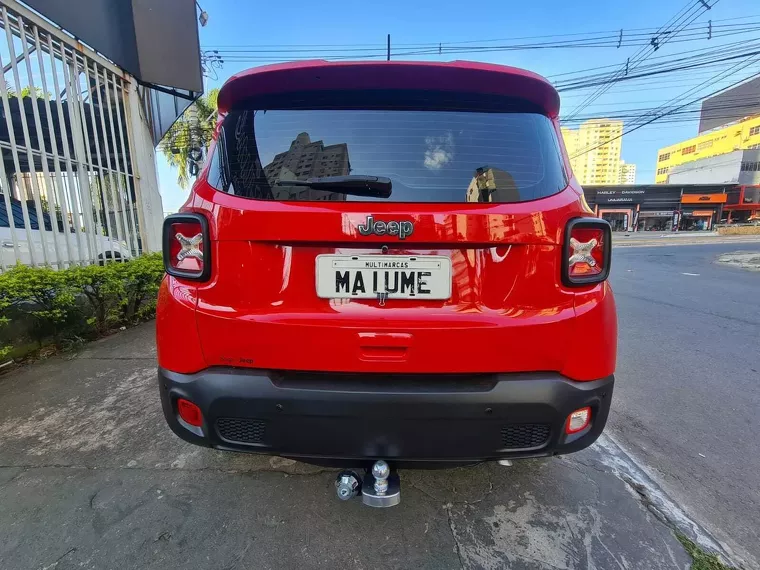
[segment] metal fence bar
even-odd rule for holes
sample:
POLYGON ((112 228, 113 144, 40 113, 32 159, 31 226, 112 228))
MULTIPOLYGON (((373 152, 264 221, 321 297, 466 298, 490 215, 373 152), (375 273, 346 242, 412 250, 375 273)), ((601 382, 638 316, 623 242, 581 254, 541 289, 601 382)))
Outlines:
POLYGON ((77 197, 82 212, 81 221, 83 225, 88 251, 87 262, 92 263, 96 261, 92 215, 92 207, 89 199, 91 195, 89 173, 87 166, 90 159, 89 143, 86 139, 86 135, 83 131, 84 125, 84 113, 80 95, 79 72, 75 52, 72 52, 72 61, 68 61, 64 49, 63 58, 63 67, 67 82, 66 100, 70 113, 70 123, 74 146, 74 157, 79 166, 77 170, 77 197))
MULTIPOLYGON (((67 267, 74 258, 71 249, 70 237, 68 229, 68 209, 63 191, 64 184, 60 166, 60 158, 56 135, 56 130, 53 124, 51 108, 41 43, 39 35, 39 30, 35 25, 34 33, 35 48, 39 65, 47 123, 47 127, 51 142, 51 148, 54 165, 56 198, 58 206, 61 210, 63 236, 66 247, 66 257, 67 263, 63 264, 59 263, 59 267, 67 267)), ((55 217, 56 225, 53 232, 57 232, 57 213, 55 217)), ((64 120, 59 116, 59 122, 64 120)), ((67 144, 65 138, 62 143, 67 144)), ((52 72, 56 72, 54 66, 52 72)))
MULTIPOLYGON (((0 149, 0 187, 2 191, 8 219, 12 244, 16 260, 22 259, 21 257, 15 225, 13 218, 12 205, 10 197, 11 191, 4 164, 4 159, 2 151, 0 149)), ((0 252, 0 261, 4 272, 7 268, 5 262, 4 250, 7 244, 1 243, 0 247, 3 248, 0 252)))
MULTIPOLYGON (((118 147, 116 143, 113 115, 113 111, 111 103, 110 91, 108 85, 108 74, 104 69, 104 83, 103 88, 105 92, 106 100, 106 104, 108 111, 108 120, 110 129, 112 146, 109 147, 108 137, 105 136, 106 148, 114 148, 114 168, 118 171, 118 147)), ((131 234, 129 229, 121 183, 121 177, 116 173, 116 182, 114 189, 118 195, 121 212, 121 219, 125 234, 120 236, 129 248, 131 234)), ((110 153, 108 153, 107 158, 109 169, 111 168, 110 153)), ((118 99, 114 102, 118 105, 118 99)), ((101 104, 101 114, 103 107, 101 104)))
MULTIPOLYGON (((29 88, 32 95, 32 106, 34 123, 41 156, 41 164, 44 176, 46 198, 51 228, 51 236, 55 257, 54 264, 61 268, 61 259, 57 237, 57 219, 55 211, 55 190, 51 191, 50 184, 52 180, 48 166, 48 157, 42 129, 37 101, 37 91, 34 81, 30 55, 27 42, 26 34, 22 34, 21 38, 23 59, 26 66, 29 88)), ((38 226, 43 237, 46 232, 43 208, 38 211, 38 226)), ((20 29, 25 30, 23 20, 19 15, 18 24, 20 29)), ((42 242, 44 252, 47 248, 44 238, 42 242)), ((44 77, 44 69, 40 68, 41 73, 44 77)))
MULTIPOLYGON (((92 151, 86 118, 85 105, 81 82, 82 72, 86 74, 87 60, 82 57, 82 67, 80 71, 80 58, 78 53, 72 51, 72 63, 75 73, 70 75, 70 82, 75 88, 70 95, 75 95, 79 109, 79 135, 84 147, 86 160, 85 166, 86 184, 79 186, 80 198, 86 206, 83 212, 85 219, 85 227, 90 227, 87 231, 88 243, 92 245, 91 262, 96 263, 100 254, 98 246, 101 242, 101 231, 96 225, 96 217, 93 213, 97 211, 94 195, 94 182, 93 178, 98 179, 99 174, 94 166, 94 161, 92 157, 92 151)), ((97 130, 93 123, 92 127, 93 137, 97 140, 97 130)), ((105 250, 101 250, 105 259, 105 250)), ((87 88, 89 93, 89 84, 87 88)))
MULTIPOLYGON (((29 182, 31 186, 39 234, 43 260, 45 265, 49 265, 47 239, 44 229, 44 211, 42 207, 37 174, 32 147, 32 140, 30 136, 22 88, 13 39, 13 35, 8 16, 7 8, 3 5, 2 14, 7 36, 10 61, 19 105, 21 123, 29 169, 29 182)), ((33 108, 36 113, 36 92, 30 87, 30 99, 33 108)), ((26 191, 26 177, 22 177, 20 172, 16 172, 16 177, 19 182, 19 190, 23 178, 26 191)), ((36 244, 30 241, 29 246, 30 252, 36 248, 36 244)), ((17 23, 20 29, 23 29, 23 22, 19 17, 17 23)), ((22 199, 22 204, 26 204, 26 192, 22 199)), ((22 45, 26 46, 25 37, 21 37, 22 45)))
MULTIPOLYGON (((12 115, 10 110, 9 99, 5 81, 0 81, 0 98, 2 98, 2 102, 6 123, 8 129, 11 152, 15 172, 20 173, 21 171, 16 143, 15 130, 13 126, 12 115)), ((21 200, 23 221, 28 245, 32 244, 31 224, 25 200, 21 200)), ((13 214, 12 206, 9 203, 7 212, 10 226, 15 228, 15 220, 13 214)), ((7 185, 7 195, 11 196, 13 192, 11 179, 6 174, 4 181, 7 185)), ((17 235, 14 230, 13 234, 14 238, 14 248, 17 253, 17 260, 22 260, 19 244, 15 241, 17 235)), ((32 247, 29 247, 30 265, 36 265, 34 252, 32 247)), ((4 65, 2 56, 0 53, 0 66, 4 65)), ((3 171, 5 171, 4 164, 3 171)))
MULTIPOLYGON (((103 231, 100 206, 102 197, 101 189, 103 179, 101 170, 95 167, 89 142, 90 138, 84 109, 85 103, 80 88, 79 92, 82 123, 81 124, 84 137, 88 162, 88 181, 90 181, 88 200, 92 207, 88 211, 88 215, 93 215, 92 222, 94 226, 93 236, 91 238, 94 242, 95 255, 105 260, 106 247, 102 239, 103 231), (93 186, 93 177, 97 183, 93 186)), ((87 67, 88 62, 84 59, 83 68, 84 80, 89 99, 89 106, 92 115, 93 102, 91 86, 87 67)), ((98 134, 94 121, 91 122, 94 141, 98 143, 98 134)), ((80 85, 79 74, 77 74, 77 85, 80 85)))
MULTIPOLYGON (((112 173, 110 146, 106 134, 107 132, 103 109, 104 105, 103 97, 101 89, 99 74, 96 69, 95 81, 99 104, 98 103, 101 128, 104 135, 103 142, 105 149, 108 179, 109 179, 109 188, 111 192, 111 196, 114 207, 114 216, 118 234, 119 241, 122 241, 124 237, 124 229, 117 211, 119 206, 117 197, 118 193, 112 173)), ((107 85, 104 86, 107 94, 107 85)), ((105 105, 108 104, 106 100, 105 105)))
MULTIPOLYGON (((0 52, 0 67, 14 78, 0 81, 0 110, 7 125, 0 140, 0 205, 7 210, 8 228, 0 228, 0 270, 5 270, 15 262, 63 268, 73 264, 94 263, 118 251, 123 259, 139 254, 145 246, 146 228, 143 223, 145 205, 141 201, 137 164, 151 157, 131 139, 142 136, 143 111, 133 100, 135 83, 127 73, 15 0, 0 0, 0 26, 4 26, 7 45, 0 52)), ((148 199, 156 201, 154 181, 148 199)), ((147 161, 144 166, 152 174, 151 164, 147 161)))
MULTIPOLYGON (((70 155, 68 131, 66 124, 60 93, 61 93, 58 77, 56 70, 56 60, 52 42, 52 35, 48 34, 48 43, 47 41, 52 70, 53 84, 56 95, 56 107, 58 114, 62 137, 64 158, 66 166, 67 174, 66 192, 64 192, 64 199, 62 209, 66 204, 65 196, 68 194, 70 206, 71 222, 75 232, 77 247, 77 261, 81 263, 84 262, 81 235, 79 228, 79 215, 75 197, 72 190, 75 186, 75 179, 73 169, 73 163, 70 155)), ((62 74, 65 82, 65 63, 61 61, 62 74)), ((70 103, 67 99, 67 108, 70 109, 70 103)), ((65 226, 69 224, 67 216, 65 226)), ((75 261, 72 256, 69 261, 75 261)), ((72 116, 69 112, 70 121, 72 116)))
MULTIPOLYGON (((29 161, 30 171, 34 173, 33 156, 28 150, 30 141, 23 102, 22 89, 19 78, 15 52, 13 45, 13 37, 8 18, 6 6, 2 6, 2 18, 6 33, 10 62, 12 66, 17 100, 20 112, 22 131, 27 152, 27 160, 29 161)), ((12 114, 6 108, 6 121, 8 125, 12 148, 16 178, 18 182, 19 195, 28 242, 27 241, 31 265, 36 266, 36 256, 30 218, 27 205, 27 201, 22 189, 23 180, 21 174, 21 169, 16 149, 15 132, 12 126, 12 114)), ((39 207, 39 197, 36 191, 36 172, 32 179, 35 201, 35 205, 39 207)), ((7 91, 3 77, 4 105, 7 100, 7 91)), ((43 257, 46 264, 47 257, 43 241, 43 257)), ((2 59, 0 59, 0 65, 2 65, 2 59)))
MULTIPOLYGON (((103 209, 106 220, 106 227, 108 234, 109 246, 111 251, 114 251, 113 240, 113 233, 111 227, 105 180, 103 173, 103 169, 99 139, 97 132, 94 108, 95 102, 89 74, 87 67, 85 67, 85 76, 90 103, 90 115, 92 127, 94 133, 95 147, 97 158, 97 174, 99 185, 99 194, 103 204, 103 209)), ((100 208, 97 208, 98 225, 101 226, 100 213, 100 208)), ((95 90, 98 94, 99 106, 100 104, 100 94, 97 85, 95 90)), ((105 250, 101 251, 104 261, 106 258, 105 250)), ((97 84, 97 68, 96 71, 96 86, 97 84)), ((100 231, 97 238, 100 240, 100 231)))
MULTIPOLYGON (((136 194, 133 202, 132 191, 134 180, 130 181, 130 177, 125 143, 124 132, 122 125, 121 113, 119 107, 119 100, 117 97, 117 83, 116 76, 113 76, 114 94, 114 98, 116 102, 116 110, 123 165, 127 196, 130 202, 130 210, 132 225, 134 232, 134 236, 133 255, 140 255, 139 230, 135 216, 135 209, 136 194)), ((124 82, 120 80, 118 92, 121 96, 121 102, 125 111, 127 110, 127 103, 124 90, 124 82)))

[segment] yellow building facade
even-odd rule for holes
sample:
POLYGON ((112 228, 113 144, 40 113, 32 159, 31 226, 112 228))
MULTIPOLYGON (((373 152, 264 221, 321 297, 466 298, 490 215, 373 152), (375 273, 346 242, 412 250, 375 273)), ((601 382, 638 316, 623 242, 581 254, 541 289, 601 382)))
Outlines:
POLYGON ((618 184, 620 179, 621 151, 623 127, 623 122, 609 119, 594 119, 582 123, 578 129, 561 128, 562 134, 576 179, 582 184, 618 184))
POLYGON ((658 152, 655 183, 667 183, 670 171, 674 167, 701 159, 726 154, 736 150, 760 148, 760 116, 756 116, 728 126, 717 129, 679 143, 662 148, 658 152))

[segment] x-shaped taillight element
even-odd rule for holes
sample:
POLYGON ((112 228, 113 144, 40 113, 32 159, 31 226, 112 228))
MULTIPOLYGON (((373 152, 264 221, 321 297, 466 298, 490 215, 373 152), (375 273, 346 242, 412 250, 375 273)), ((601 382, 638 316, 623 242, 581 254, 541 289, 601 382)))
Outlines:
POLYGON ((598 245, 598 240, 594 238, 587 242, 580 242, 574 238, 570 238, 570 245, 572 249, 572 254, 569 259, 569 265, 586 262, 589 266, 594 267, 597 263, 591 253, 594 248, 598 245))
POLYGON ((188 257, 193 257, 203 261, 203 253, 200 248, 203 238, 203 234, 199 233, 194 236, 189 238, 178 232, 175 236, 181 245, 181 249, 177 255, 177 260, 181 261, 188 257))

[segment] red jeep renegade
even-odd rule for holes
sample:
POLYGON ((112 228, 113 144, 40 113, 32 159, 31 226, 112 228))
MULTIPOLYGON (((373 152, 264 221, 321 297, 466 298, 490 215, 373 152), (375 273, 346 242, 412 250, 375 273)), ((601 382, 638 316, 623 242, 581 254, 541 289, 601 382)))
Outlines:
MULTIPOLYGON (((166 218, 163 235, 166 276, 159 294, 157 329, 160 395, 170 429, 187 441, 218 449, 279 455, 320 464, 363 466, 382 459, 394 465, 441 466, 562 454, 586 448, 599 436, 607 419, 613 388, 617 331, 615 306, 608 279, 611 249, 609 224, 593 217, 571 172, 558 125, 559 96, 547 80, 527 71, 490 64, 389 62, 331 63, 320 61, 262 67, 232 76, 218 94, 219 124, 207 163, 181 213, 166 218)), ((381 460, 378 476, 388 473, 381 460)))

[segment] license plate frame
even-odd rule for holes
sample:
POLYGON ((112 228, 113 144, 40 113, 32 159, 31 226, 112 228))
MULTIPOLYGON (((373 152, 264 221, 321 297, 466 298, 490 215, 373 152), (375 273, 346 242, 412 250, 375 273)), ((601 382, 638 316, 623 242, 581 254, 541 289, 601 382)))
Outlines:
POLYGON ((452 288, 452 271, 451 260, 448 256, 436 255, 321 254, 316 257, 315 270, 315 285, 317 296, 326 299, 373 299, 384 297, 383 300, 445 300, 451 298, 452 288), (356 277, 357 272, 362 275, 361 280, 356 277), (386 274, 389 283, 386 287, 386 274), (348 271, 348 279, 344 278, 348 271))

